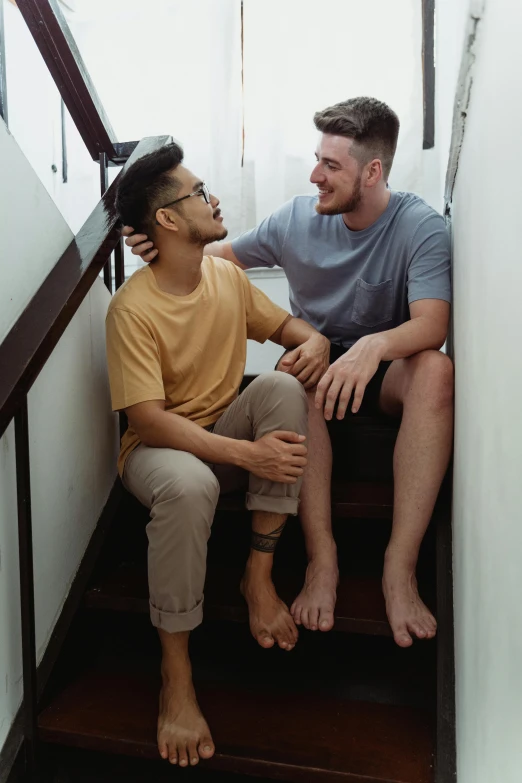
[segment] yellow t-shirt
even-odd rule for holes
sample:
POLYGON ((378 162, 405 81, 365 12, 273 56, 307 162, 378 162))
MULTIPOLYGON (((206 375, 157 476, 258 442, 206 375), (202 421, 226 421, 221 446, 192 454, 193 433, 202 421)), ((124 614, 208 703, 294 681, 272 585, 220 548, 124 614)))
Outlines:
MULTIPOLYGON (((188 296, 176 296, 160 290, 151 267, 142 267, 120 288, 111 301, 107 316, 107 353, 113 410, 120 410, 138 403, 153 400, 165 400, 167 410, 187 418, 204 427, 214 423, 237 396, 245 367, 247 338, 263 342, 278 329, 288 315, 250 282, 242 270, 226 260, 205 255, 202 265, 202 278, 196 289, 188 296)), ((122 476, 126 456, 141 442, 130 426, 122 438, 118 469, 122 476)))

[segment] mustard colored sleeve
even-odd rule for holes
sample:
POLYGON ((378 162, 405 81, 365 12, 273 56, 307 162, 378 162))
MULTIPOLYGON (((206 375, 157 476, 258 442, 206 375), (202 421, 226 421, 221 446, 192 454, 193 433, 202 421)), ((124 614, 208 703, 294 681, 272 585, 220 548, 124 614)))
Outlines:
POLYGON ((109 377, 113 410, 117 411, 138 403, 153 400, 165 400, 165 395, 159 353, 154 337, 141 319, 130 311, 115 307, 109 310, 106 321, 106 340, 109 377))
POLYGON ((237 271, 241 276, 244 290, 246 310, 247 326, 247 337, 263 344, 281 325, 288 316, 288 312, 274 303, 259 289, 252 284, 245 273, 236 266, 237 271))

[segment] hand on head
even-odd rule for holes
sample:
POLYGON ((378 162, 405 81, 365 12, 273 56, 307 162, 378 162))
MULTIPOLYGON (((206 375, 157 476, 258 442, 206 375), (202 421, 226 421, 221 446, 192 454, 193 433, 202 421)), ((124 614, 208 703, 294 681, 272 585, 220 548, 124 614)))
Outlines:
POLYGON ((122 230, 122 236, 126 237, 125 244, 132 249, 132 253, 141 257, 144 262, 149 263, 157 256, 158 250, 154 247, 154 243, 148 239, 147 234, 134 234, 134 229, 129 226, 124 226, 122 230))

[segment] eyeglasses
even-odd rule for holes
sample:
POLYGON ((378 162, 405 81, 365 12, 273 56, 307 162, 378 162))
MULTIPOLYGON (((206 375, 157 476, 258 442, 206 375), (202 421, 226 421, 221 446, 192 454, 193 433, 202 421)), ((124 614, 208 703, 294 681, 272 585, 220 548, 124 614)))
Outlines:
POLYGON ((195 191, 187 195, 175 200, 168 203, 158 209, 162 209, 180 202, 186 199, 190 198, 194 196, 203 196, 206 204, 210 204, 211 199, 211 195, 205 183, 202 183, 200 187, 195 191))

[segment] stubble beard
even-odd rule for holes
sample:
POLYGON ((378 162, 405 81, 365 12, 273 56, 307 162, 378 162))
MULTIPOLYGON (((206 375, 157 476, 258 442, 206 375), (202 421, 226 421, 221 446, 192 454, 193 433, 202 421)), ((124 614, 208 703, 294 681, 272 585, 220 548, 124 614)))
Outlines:
POLYGON ((362 198, 362 190, 361 186, 362 178, 360 174, 354 184, 350 198, 340 203, 332 205, 331 207, 324 207, 318 202, 316 206, 316 210, 319 214, 328 215, 333 215, 349 213, 355 211, 360 205, 362 198))
POLYGON ((212 233, 204 234, 196 224, 190 220, 186 220, 189 232, 189 240, 191 243, 200 247, 204 247, 208 244, 218 241, 224 240, 228 234, 228 230, 223 226, 212 233))

